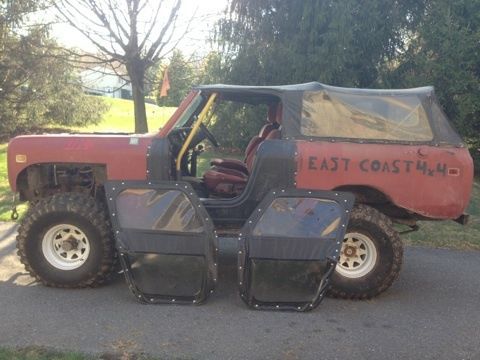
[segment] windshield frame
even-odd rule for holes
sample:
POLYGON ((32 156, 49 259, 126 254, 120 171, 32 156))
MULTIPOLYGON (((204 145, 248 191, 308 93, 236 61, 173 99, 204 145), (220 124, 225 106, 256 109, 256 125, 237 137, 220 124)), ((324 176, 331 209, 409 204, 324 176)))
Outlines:
POLYGON ((193 90, 188 94, 186 98, 182 101, 177 109, 167 122, 164 127, 160 128, 157 136, 162 138, 168 136, 171 130, 175 128, 177 123, 182 119, 184 114, 188 111, 194 102, 197 97, 202 97, 201 92, 197 90, 193 90))

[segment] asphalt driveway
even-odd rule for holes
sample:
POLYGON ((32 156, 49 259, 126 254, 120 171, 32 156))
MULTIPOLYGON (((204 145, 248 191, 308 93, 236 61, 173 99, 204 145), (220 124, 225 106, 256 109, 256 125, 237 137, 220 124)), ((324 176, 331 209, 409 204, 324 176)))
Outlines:
POLYGON ((16 257, 14 247, 15 225, 0 222, 0 346, 28 346, 35 345, 96 353, 144 352, 168 359, 444 359, 480 359, 480 252, 469 252, 415 248, 407 248, 404 267, 399 279, 387 293, 374 300, 359 302, 327 299, 312 313, 263 312, 248 310, 236 294, 235 241, 221 238, 220 276, 218 289, 204 306, 141 305, 134 301, 120 275, 112 284, 97 289, 67 290, 47 288, 36 284, 26 273, 16 257))

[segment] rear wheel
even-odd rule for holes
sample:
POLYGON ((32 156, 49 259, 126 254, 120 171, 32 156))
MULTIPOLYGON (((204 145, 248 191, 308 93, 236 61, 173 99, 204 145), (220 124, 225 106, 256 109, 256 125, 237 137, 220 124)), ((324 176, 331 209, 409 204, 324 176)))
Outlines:
POLYGON ((92 198, 86 195, 71 193, 65 193, 46 198, 31 206, 20 226, 17 241, 18 254, 27 271, 39 281, 48 286, 59 287, 79 287, 94 286, 105 282, 112 272, 114 265, 114 245, 107 216, 102 206, 92 198))
POLYGON ((403 247, 398 233, 394 229, 390 219, 373 208, 365 205, 357 205, 351 213, 348 227, 344 239, 339 260, 331 280, 331 287, 329 291, 329 295, 340 298, 349 299, 368 299, 378 295, 389 288, 393 283, 399 274, 403 259, 403 247))

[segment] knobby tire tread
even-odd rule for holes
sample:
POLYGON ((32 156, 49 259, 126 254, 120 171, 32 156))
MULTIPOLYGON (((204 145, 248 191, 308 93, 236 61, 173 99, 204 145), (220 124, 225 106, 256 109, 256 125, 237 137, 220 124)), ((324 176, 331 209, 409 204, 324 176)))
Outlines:
MULTIPOLYGON (((90 196, 78 193, 60 193, 40 200, 30 206, 20 225, 16 239, 17 253, 27 272, 34 278, 46 286, 64 288, 76 288, 95 287, 103 284, 109 281, 116 264, 116 256, 111 228, 105 206, 90 196), (97 271, 88 278, 73 285, 68 285, 56 283, 52 281, 48 281, 37 274, 31 265, 27 255, 26 248, 29 241, 33 241, 31 230, 33 225, 41 218, 55 212, 63 212, 82 217, 92 224, 100 234, 99 238, 103 251, 103 255, 97 271)), ((43 254, 38 254, 38 256, 43 256, 43 254)))

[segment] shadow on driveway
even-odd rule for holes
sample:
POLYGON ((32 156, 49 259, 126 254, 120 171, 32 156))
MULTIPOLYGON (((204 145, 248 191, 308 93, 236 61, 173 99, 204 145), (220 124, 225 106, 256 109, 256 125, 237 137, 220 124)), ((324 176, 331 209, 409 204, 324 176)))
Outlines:
POLYGON ((43 346, 94 353, 131 351, 148 353, 165 358, 228 359, 480 359, 480 253, 418 248, 407 248, 405 262, 400 278, 388 292, 370 301, 348 301, 327 299, 312 313, 265 312, 249 310, 238 297, 236 287, 236 242, 232 239, 220 239, 219 281, 217 290, 203 306, 162 305, 142 305, 136 302, 129 292, 121 276, 116 276, 111 284, 95 289, 66 290, 49 288, 36 284, 23 268, 16 255, 14 239, 16 229, 11 223, 0 224, 0 300, 1 306, 0 345, 17 346, 43 346))

